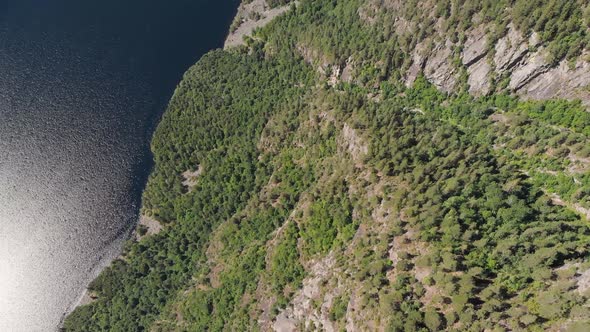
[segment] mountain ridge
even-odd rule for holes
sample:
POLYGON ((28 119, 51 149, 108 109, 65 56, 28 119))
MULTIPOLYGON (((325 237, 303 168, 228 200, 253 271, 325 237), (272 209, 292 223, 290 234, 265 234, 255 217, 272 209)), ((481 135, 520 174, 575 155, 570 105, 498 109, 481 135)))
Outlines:
MULTIPOLYGON (((590 55, 585 48, 567 59, 555 59, 555 55, 544 45, 539 33, 535 31, 524 33, 511 22, 507 23, 505 30, 500 32, 494 31, 493 23, 483 23, 478 15, 473 15, 470 22, 474 26, 463 32, 461 37, 454 42, 439 31, 445 23, 441 16, 436 22, 437 29, 434 34, 417 43, 411 55, 411 65, 403 75, 406 85, 410 86, 419 73, 423 73, 428 80, 444 92, 457 92, 461 71, 466 70, 467 76, 468 91, 475 96, 479 96, 502 90, 491 88, 499 82, 492 82, 498 77, 503 77, 503 88, 522 97, 538 100, 554 98, 580 99, 587 107, 590 101, 587 87, 590 83, 590 55), (455 65, 451 62, 456 55, 461 59, 461 65, 455 65)), ((254 25, 237 36, 230 34, 225 48, 238 46, 237 38, 251 35, 254 27, 261 27, 268 23, 267 15, 271 12, 269 20, 281 14, 291 6, 286 4, 279 8, 271 8, 262 1, 255 1, 241 6, 235 20, 235 27, 254 25)), ((368 1, 365 6, 359 8, 359 16, 370 25, 376 19, 367 12, 378 11, 380 6, 393 11, 402 11, 403 4, 393 1, 368 1)), ((393 24, 396 34, 411 34, 415 29, 403 16, 394 14, 393 24)), ((343 71, 347 65, 321 63, 322 67, 335 66, 336 70, 343 71)), ((347 62, 355 60, 349 58, 347 62)))

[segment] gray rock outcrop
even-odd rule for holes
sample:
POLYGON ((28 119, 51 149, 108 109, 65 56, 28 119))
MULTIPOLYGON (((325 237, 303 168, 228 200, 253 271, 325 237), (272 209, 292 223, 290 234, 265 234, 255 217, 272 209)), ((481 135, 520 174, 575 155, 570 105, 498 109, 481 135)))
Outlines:
POLYGON ((475 29, 474 29, 467 34, 467 39, 464 45, 462 54, 461 55, 462 61, 465 66, 471 66, 483 58, 487 53, 487 37, 485 33, 485 25, 481 25, 475 29))
POLYGON ((486 58, 481 58, 481 59, 467 68, 468 78, 469 91, 471 95, 478 96, 486 95, 490 92, 491 86, 491 81, 490 77, 491 67, 486 58))
MULTIPOLYGON (((554 98, 579 99, 586 105, 590 106, 590 54, 586 51, 573 62, 565 60, 554 66, 548 60, 548 51, 541 46, 538 34, 534 32, 527 37, 510 24, 505 35, 497 41, 494 47, 488 47, 487 29, 485 25, 479 25, 467 32, 460 56, 462 64, 466 70, 469 92, 477 97, 492 92, 493 77, 508 80, 507 90, 522 97, 537 100, 554 98)), ((447 39, 428 47, 429 39, 417 45, 412 55, 412 63, 405 75, 407 86, 411 85, 422 71, 426 78, 442 91, 451 92, 455 90, 459 81, 460 70, 453 62, 455 45, 447 39)))
POLYGON ((494 62, 496 67, 496 71, 501 73, 511 69, 516 63, 520 62, 528 51, 529 48, 522 34, 511 25, 509 25, 507 34, 498 40, 495 46, 494 62))
MULTIPOLYGON (((561 61, 558 66, 549 69, 537 76, 529 80, 517 93, 524 97, 539 100, 548 98, 548 96, 569 99, 580 99, 585 105, 590 106, 590 63, 580 59, 571 67, 567 60, 561 61)), ((584 54, 582 58, 588 55, 584 54)))
POLYGON ((434 48, 432 55, 427 60, 424 69, 425 77, 441 90, 447 92, 452 92, 456 86, 457 80, 457 68, 454 67, 451 60, 452 56, 452 43, 448 41, 447 42, 434 48))
MULTIPOLYGON (((549 65, 546 59, 547 56, 545 50, 542 49, 528 56, 520 61, 514 68, 511 72, 510 78, 509 89, 513 91, 517 91, 521 89, 533 79, 549 70, 549 65)), ((496 70, 500 73, 504 71, 496 70)))

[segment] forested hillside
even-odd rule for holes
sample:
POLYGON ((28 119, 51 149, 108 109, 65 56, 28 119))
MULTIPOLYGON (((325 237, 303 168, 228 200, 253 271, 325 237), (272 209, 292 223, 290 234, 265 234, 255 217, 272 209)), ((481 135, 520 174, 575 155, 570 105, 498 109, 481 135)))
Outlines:
POLYGON ((590 331, 590 114, 588 110, 590 74, 588 55, 590 8, 588 1, 451 1, 303 0, 295 2, 273 1, 268 5, 292 7, 237 47, 207 54, 184 75, 151 142, 156 164, 143 197, 142 213, 164 225, 161 232, 134 237, 127 245, 123 254, 88 287, 96 300, 75 310, 64 322, 65 331, 245 331, 249 330, 450 331, 590 331), (556 87, 545 75, 559 79, 556 87))

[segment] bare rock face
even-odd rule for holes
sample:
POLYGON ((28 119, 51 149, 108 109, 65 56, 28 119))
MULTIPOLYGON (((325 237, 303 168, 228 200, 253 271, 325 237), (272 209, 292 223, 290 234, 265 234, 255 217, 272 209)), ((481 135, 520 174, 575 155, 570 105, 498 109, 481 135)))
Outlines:
POLYGON ((529 81, 526 85, 524 85, 518 93, 524 97, 539 100, 545 99, 552 97, 570 99, 580 99, 586 106, 590 106, 590 63, 579 59, 572 69, 566 60, 561 61, 558 66, 547 70, 529 81))
POLYGON ((452 44, 449 40, 444 43, 437 45, 432 52, 432 55, 428 58, 424 67, 424 71, 425 77, 439 89, 446 92, 452 92, 456 86, 457 80, 456 69, 452 62, 452 44))
POLYGON ((303 287, 297 292, 289 305, 274 319, 273 330, 279 332, 289 332, 312 329, 312 326, 319 327, 321 330, 329 332, 335 331, 333 323, 329 318, 329 308, 331 307, 334 295, 330 292, 322 296, 321 287, 322 281, 327 280, 333 271, 330 270, 334 267, 335 261, 332 253, 315 263, 311 268, 310 275, 303 280, 303 287), (319 302, 323 303, 318 307, 314 304, 319 302))
POLYGON ((542 74, 549 70, 549 65, 546 60, 546 52, 542 49, 527 57, 516 66, 512 72, 510 79, 509 89, 513 91, 519 90, 532 80, 542 74))
POLYGON ((540 46, 540 36, 534 31, 527 39, 510 24, 506 36, 500 39, 496 45, 494 59, 496 72, 501 75, 508 74, 510 78, 509 89, 524 98, 539 100, 552 98, 581 99, 586 105, 590 105, 590 94, 587 89, 590 84, 590 63, 584 60, 589 55, 583 54, 576 62, 572 69, 566 60, 561 61, 558 66, 552 67, 547 60, 547 51, 542 48, 532 54, 531 49, 540 46))
POLYGON ((349 59, 347 59, 346 63, 342 71, 340 79, 344 82, 349 83, 351 83, 354 79, 353 75, 354 71, 354 62, 351 56, 349 59))
POLYGON ((474 95, 478 96, 485 95, 489 92, 491 86, 489 75, 491 71, 491 67, 486 57, 487 53, 487 37, 485 31, 486 27, 481 25, 467 33, 467 39, 464 45, 462 54, 461 55, 463 65, 467 67, 468 77, 469 92, 474 95))
POLYGON ((276 17, 284 13, 290 9, 290 3, 280 7, 272 8, 271 9, 265 0, 254 0, 248 3, 242 2, 240 5, 235 19, 239 22, 238 27, 227 36, 224 45, 224 49, 228 49, 234 47, 244 44, 244 37, 252 35, 253 31, 257 28, 263 27, 276 17))
MULTIPOLYGON (((477 15, 472 18, 473 28, 466 31, 463 45, 453 43, 445 36, 442 17, 433 26, 434 33, 417 44, 411 54, 411 63, 405 74, 405 83, 409 88, 421 73, 440 90, 450 93, 456 91, 460 81, 460 74, 466 69, 469 93, 475 96, 487 95, 496 88, 492 78, 509 79, 507 90, 524 98, 537 99, 563 98, 568 99, 580 99, 590 107, 590 55, 588 51, 577 59, 574 65, 564 60, 556 66, 548 62, 548 52, 544 49, 538 32, 524 33, 511 23, 506 26, 505 34, 490 47, 490 32, 493 26, 485 23, 481 16, 477 15), (461 54, 456 54, 457 46, 462 46, 461 54), (458 56, 461 60, 459 64, 454 60, 458 56)), ((403 7, 403 0, 371 0, 361 8, 374 12, 386 7, 395 15, 396 11, 403 7)), ((400 14, 394 19, 394 30, 399 35, 411 34, 417 29, 400 14)), ((343 68, 342 81, 349 81, 348 68, 343 68)), ((428 2, 422 2, 419 10, 427 10, 428 2)))
POLYGON ((536 32, 532 32, 529 38, 528 45, 529 43, 529 47, 535 47, 539 46, 541 42, 539 34, 536 32))
POLYGON ((490 92, 491 85, 491 81, 489 75, 491 71, 491 67, 486 58, 485 57, 468 67, 467 71, 468 75, 469 93, 475 96, 479 96, 486 95, 490 92))
POLYGON ((407 87, 410 87, 414 82, 420 73, 424 68, 425 63, 427 59, 426 52, 426 43, 423 42, 418 44, 414 50, 412 57, 412 63, 406 74, 406 78, 405 82, 407 87))
POLYGON ((487 37, 485 33, 485 26, 481 25, 468 33, 467 39, 464 45, 463 51, 461 55, 463 64, 467 66, 470 66, 474 64, 484 57, 487 53, 487 37))
POLYGON ((522 34, 514 28, 511 23, 508 27, 507 35, 500 39, 498 41, 495 47, 494 61, 498 72, 503 72, 509 69, 523 58, 528 51, 528 46, 522 34))
POLYGON ((415 29, 413 25, 406 19, 402 17, 397 17, 394 23, 394 28, 397 34, 401 35, 407 32, 411 33, 415 33, 415 29))

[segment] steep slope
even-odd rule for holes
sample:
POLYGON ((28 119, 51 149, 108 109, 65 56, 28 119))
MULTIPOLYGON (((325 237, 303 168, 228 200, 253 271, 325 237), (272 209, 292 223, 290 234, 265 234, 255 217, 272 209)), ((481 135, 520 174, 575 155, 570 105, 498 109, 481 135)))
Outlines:
POLYGON ((584 48, 588 40, 588 3, 583 1, 562 2, 524 1, 301 1, 234 49, 211 52, 185 74, 151 143, 157 165, 144 195, 143 212, 165 225, 161 231, 130 242, 123 255, 89 286, 97 300, 76 310, 65 323, 66 331, 325 330, 584 330, 589 328, 590 230, 587 219, 590 206, 590 115, 582 102, 588 102, 588 64, 584 48), (526 101, 519 97, 552 100, 526 101))

